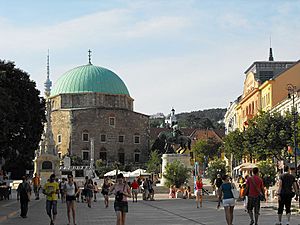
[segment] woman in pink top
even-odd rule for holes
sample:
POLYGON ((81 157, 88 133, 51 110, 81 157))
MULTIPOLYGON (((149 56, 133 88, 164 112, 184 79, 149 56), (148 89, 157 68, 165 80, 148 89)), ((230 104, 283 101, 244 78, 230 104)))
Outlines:
POLYGON ((128 204, 127 197, 131 197, 131 192, 130 188, 127 183, 124 183, 124 177, 122 173, 121 173, 117 175, 117 181, 111 188, 109 192, 111 194, 113 193, 115 196, 114 208, 116 213, 117 218, 116 225, 125 225, 126 214, 128 211, 128 204))
POLYGON ((199 176, 198 175, 196 182, 196 192, 195 190, 196 200, 197 208, 199 208, 199 204, 200 202, 200 207, 202 207, 202 191, 203 185, 202 178, 199 176))

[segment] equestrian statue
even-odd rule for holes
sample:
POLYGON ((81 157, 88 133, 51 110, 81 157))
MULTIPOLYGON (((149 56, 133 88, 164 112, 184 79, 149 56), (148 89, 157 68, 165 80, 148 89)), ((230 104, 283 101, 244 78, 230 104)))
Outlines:
POLYGON ((163 131, 159 133, 157 138, 153 144, 151 148, 152 151, 157 150, 160 154, 164 154, 166 153, 171 154, 173 153, 184 154, 187 149, 191 150, 191 138, 187 136, 184 136, 182 132, 178 129, 178 125, 177 124, 173 126, 173 131, 163 131))

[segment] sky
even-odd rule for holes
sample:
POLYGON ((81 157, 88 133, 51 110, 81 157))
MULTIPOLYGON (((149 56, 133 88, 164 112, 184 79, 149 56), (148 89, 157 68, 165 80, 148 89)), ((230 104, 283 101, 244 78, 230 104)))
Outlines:
POLYGON ((58 78, 68 70, 88 63, 88 50, 92 49, 92 64, 113 70, 125 83, 134 101, 134 110, 149 115, 161 112, 168 114, 173 106, 177 113, 194 111, 212 108, 225 108, 241 94, 245 77, 244 71, 255 61, 268 60, 270 36, 275 60, 300 60, 300 0, 255 0, 251 1, 241 0, 116 0, 103 1, 97 0, 9 0, 0 0, 0 59, 14 61, 17 67, 29 73, 31 79, 35 81, 39 90, 43 93, 43 84, 46 78, 46 62, 48 48, 50 52, 50 77, 54 86, 58 78))

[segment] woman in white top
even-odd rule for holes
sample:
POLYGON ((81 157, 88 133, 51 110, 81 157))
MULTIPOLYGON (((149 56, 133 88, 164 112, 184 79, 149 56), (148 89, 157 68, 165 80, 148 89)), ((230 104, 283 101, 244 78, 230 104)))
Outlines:
POLYGON ((78 193, 78 189, 76 184, 73 180, 73 175, 68 175, 68 183, 67 181, 64 187, 64 190, 66 197, 67 210, 68 220, 68 225, 70 225, 70 219, 71 221, 70 215, 71 210, 72 212, 73 220, 73 224, 76 225, 75 212, 75 206, 76 196, 78 193))

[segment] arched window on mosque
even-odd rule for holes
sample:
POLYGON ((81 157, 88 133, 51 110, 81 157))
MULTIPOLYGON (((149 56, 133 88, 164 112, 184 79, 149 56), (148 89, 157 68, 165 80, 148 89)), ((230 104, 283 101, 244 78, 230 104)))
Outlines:
POLYGON ((125 160, 125 154, 124 149, 120 148, 118 151, 118 159, 119 163, 123 164, 124 166, 125 160))
POLYGON ((134 152, 134 161, 135 163, 139 163, 140 161, 140 150, 138 149, 137 148, 134 152))
POLYGON ((100 149, 99 155, 99 159, 101 159, 103 161, 107 161, 107 152, 106 147, 105 149, 104 147, 100 149))

